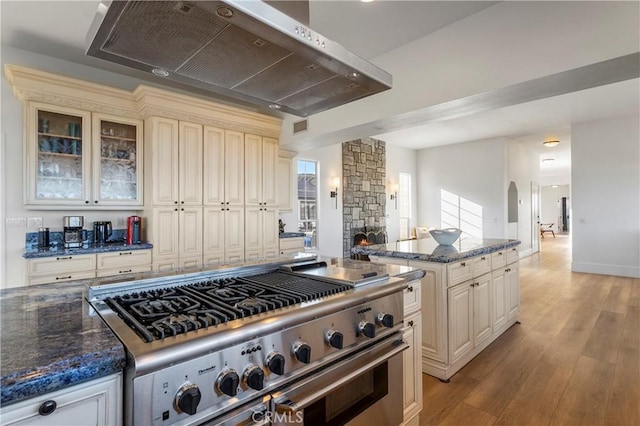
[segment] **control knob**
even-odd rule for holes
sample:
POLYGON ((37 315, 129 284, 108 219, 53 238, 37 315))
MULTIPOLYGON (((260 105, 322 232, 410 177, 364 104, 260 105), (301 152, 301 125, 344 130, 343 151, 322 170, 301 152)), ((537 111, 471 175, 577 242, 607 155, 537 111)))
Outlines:
POLYGON ((377 314, 376 321, 379 325, 389 328, 392 328, 394 324, 394 320, 393 315, 381 312, 377 314))
POLYGON ((306 364, 310 363, 311 357, 311 349, 309 345, 301 341, 297 341, 293 344, 292 349, 296 359, 301 362, 306 364))
POLYGON ((326 332, 326 340, 329 345, 330 346, 337 349, 342 349, 343 347, 343 334, 340 332, 332 329, 326 332))
POLYGON ((362 320, 358 325, 358 329, 359 333, 364 335, 369 338, 374 338, 375 336, 375 325, 365 320, 362 320))
POLYGON ((277 352, 272 352, 268 354, 266 358, 265 363, 270 371, 275 374, 279 375, 283 375, 285 370, 285 358, 281 353, 276 351, 277 352))
POLYGON ((243 379, 246 385, 250 388, 256 390, 262 390, 264 386, 264 373, 261 368, 255 365, 251 365, 246 368, 243 375, 243 379))
POLYGON ((231 397, 236 396, 239 383, 239 377, 236 371, 232 369, 224 369, 219 375, 216 382, 216 386, 219 391, 231 397))
POLYGON ((192 383, 187 383, 182 385, 176 394, 174 403, 176 411, 180 413, 184 412, 189 415, 192 415, 196 413, 197 407, 201 399, 201 393, 197 385, 192 383))

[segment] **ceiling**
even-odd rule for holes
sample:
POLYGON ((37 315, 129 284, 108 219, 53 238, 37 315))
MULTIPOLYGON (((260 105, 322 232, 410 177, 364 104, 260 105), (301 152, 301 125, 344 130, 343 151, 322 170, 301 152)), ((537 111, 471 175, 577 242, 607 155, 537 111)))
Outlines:
MULTIPOLYGON (((541 167, 541 176, 569 176, 570 158, 570 125, 574 123, 634 113, 640 114, 638 79, 562 95, 415 127, 407 128, 374 136, 390 144, 417 149, 489 138, 504 137, 526 144, 541 158, 553 153, 555 160, 552 166, 541 167), (551 151, 543 149, 541 142, 549 138, 560 139, 561 145, 551 151)), ((370 59, 439 29, 497 3, 478 1, 377 1, 370 3, 355 1, 323 1, 310 1, 310 27, 343 45, 363 57, 370 59)), ((141 72, 84 55, 85 38, 100 1, 93 0, 73 1, 20 1, 0 0, 0 7, 2 44, 158 83, 158 79, 141 72)))

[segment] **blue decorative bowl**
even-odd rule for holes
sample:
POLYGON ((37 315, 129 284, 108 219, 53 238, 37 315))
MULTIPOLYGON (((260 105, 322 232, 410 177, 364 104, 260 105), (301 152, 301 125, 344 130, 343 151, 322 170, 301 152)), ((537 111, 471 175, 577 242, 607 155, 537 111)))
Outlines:
POLYGON ((456 228, 447 228, 442 230, 434 229, 429 231, 432 237, 441 245, 452 245, 459 237, 462 231, 456 228))

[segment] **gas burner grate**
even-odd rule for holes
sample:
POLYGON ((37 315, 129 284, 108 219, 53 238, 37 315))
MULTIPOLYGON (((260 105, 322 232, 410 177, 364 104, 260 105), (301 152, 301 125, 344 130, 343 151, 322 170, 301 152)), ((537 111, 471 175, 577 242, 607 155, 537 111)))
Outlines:
POLYGON ((182 334, 239 319, 350 290, 352 286, 348 284, 336 284, 281 272, 273 272, 249 277, 217 279, 175 287, 138 292, 106 298, 105 302, 139 335, 148 342, 182 334))

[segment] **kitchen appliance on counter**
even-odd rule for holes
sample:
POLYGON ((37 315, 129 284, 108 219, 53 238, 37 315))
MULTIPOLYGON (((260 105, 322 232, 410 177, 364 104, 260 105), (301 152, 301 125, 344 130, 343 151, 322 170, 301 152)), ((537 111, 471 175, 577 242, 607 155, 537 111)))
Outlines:
POLYGON ((402 340, 404 279, 378 275, 359 280, 358 285, 334 276, 329 279, 279 268, 285 262, 90 286, 86 298, 125 346, 128 360, 124 375, 125 425, 261 424, 280 424, 288 421, 321 424, 352 419, 363 424, 400 424, 402 420, 402 351, 409 347, 402 340))
POLYGON ((93 224, 93 228, 94 242, 97 244, 102 244, 107 243, 112 234, 112 223, 109 221, 95 221, 93 224))
POLYGON ((141 243, 141 216, 128 216, 127 221, 126 244, 130 245, 133 244, 137 244, 141 243))
POLYGON ((84 216, 63 216, 63 240, 65 248, 77 248, 82 247, 83 241, 86 237, 86 231, 83 229, 84 225, 84 216))

